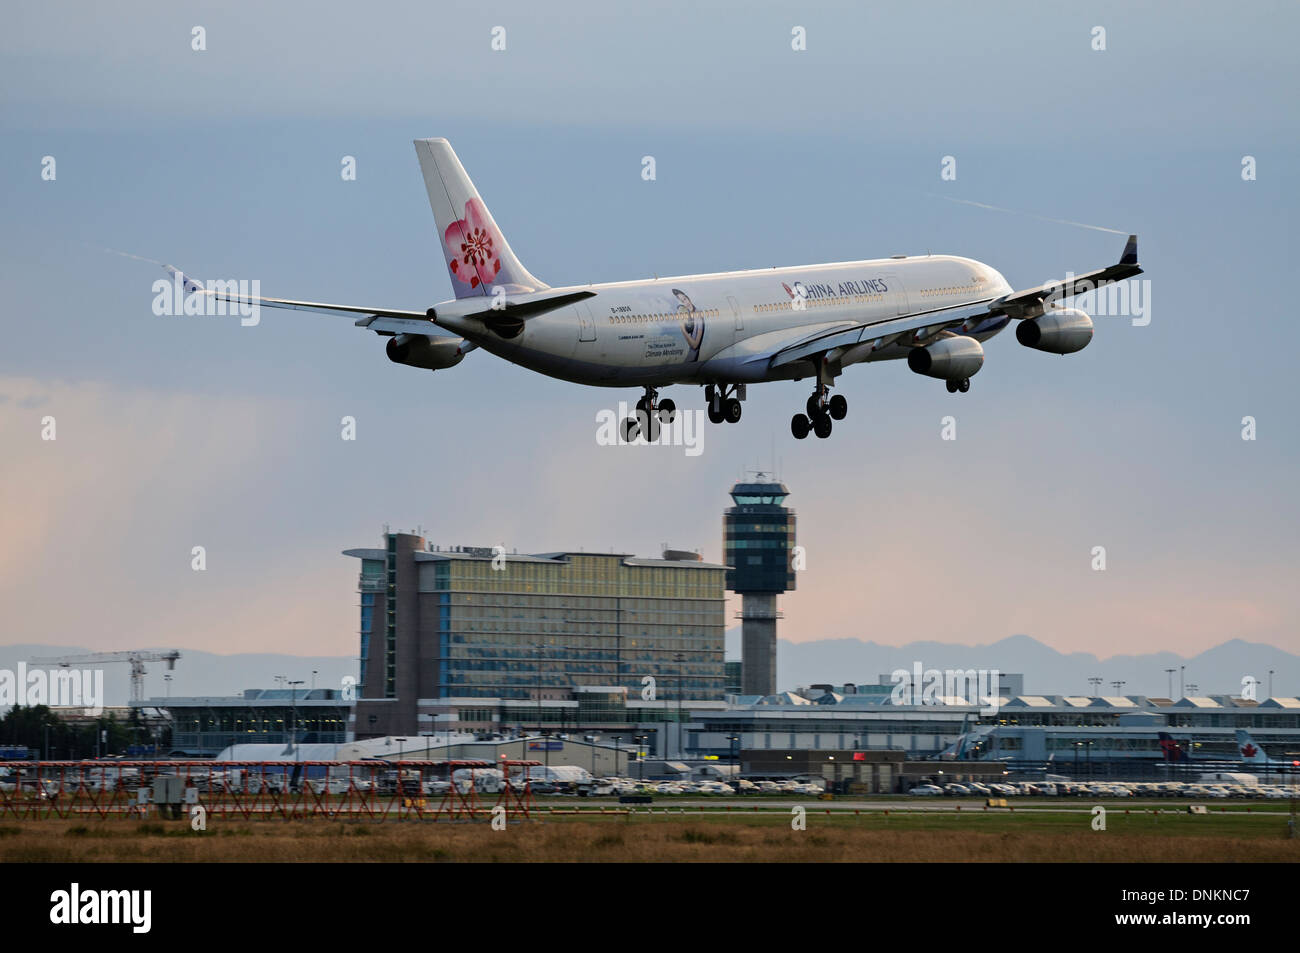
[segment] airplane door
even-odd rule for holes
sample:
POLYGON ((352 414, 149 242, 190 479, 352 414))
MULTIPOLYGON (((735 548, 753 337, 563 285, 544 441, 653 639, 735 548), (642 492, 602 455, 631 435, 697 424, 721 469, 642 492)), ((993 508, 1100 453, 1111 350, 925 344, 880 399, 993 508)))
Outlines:
POLYGON ((594 342, 596 338, 595 323, 589 307, 584 303, 579 303, 575 307, 578 316, 579 326, 579 342, 594 342))
POLYGON ((890 308, 890 313, 894 316, 901 316, 910 313, 909 304, 905 287, 901 277, 895 273, 891 273, 880 276, 888 288, 887 298, 890 308))
POLYGON ((733 296, 728 296, 727 299, 732 310, 734 318, 734 330, 743 330, 743 322, 741 310, 736 300, 733 296))

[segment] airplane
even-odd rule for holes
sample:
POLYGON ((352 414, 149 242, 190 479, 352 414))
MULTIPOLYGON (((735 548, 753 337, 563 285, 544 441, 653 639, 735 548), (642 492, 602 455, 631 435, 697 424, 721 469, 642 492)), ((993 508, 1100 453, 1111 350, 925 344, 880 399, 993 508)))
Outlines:
POLYGON ((738 423, 748 384, 812 378, 815 390, 790 423, 794 438, 827 437, 849 409, 845 396, 828 392, 845 369, 854 364, 903 359, 916 374, 944 381, 949 393, 965 393, 984 362, 983 343, 1017 319, 1016 338, 1025 347, 1055 354, 1077 353, 1091 341, 1094 323, 1084 310, 1059 306, 1060 300, 1140 274, 1136 235, 1130 236, 1117 264, 1016 292, 994 267, 968 258, 944 255, 909 256, 550 288, 518 260, 446 138, 413 141, 455 297, 420 311, 248 296, 208 286, 167 265, 179 288, 226 302, 350 316, 356 325, 387 337, 386 354, 395 363, 434 371, 452 368, 476 347, 542 375, 591 386, 643 388, 636 415, 621 421, 622 438, 657 440, 660 425, 673 422, 677 405, 659 390, 672 385, 702 385, 710 421, 738 423))
POLYGON ((1189 746, 1191 742, 1180 743, 1167 732, 1161 731, 1158 735, 1158 742, 1163 755, 1163 763, 1181 763, 1193 760, 1184 744, 1189 746))
POLYGON ((1239 729, 1235 732, 1236 742, 1243 764, 1256 767, 1267 767, 1280 772, 1290 772, 1300 769, 1300 760, 1279 760, 1269 757, 1260 745, 1256 744, 1247 730, 1239 729))

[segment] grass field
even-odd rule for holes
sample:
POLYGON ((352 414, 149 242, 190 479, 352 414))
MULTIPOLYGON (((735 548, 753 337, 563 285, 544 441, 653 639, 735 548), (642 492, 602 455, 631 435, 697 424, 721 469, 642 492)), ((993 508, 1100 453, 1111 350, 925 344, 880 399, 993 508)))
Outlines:
POLYGON ((261 821, 211 819, 207 832, 194 833, 186 821, 74 820, 11 821, 0 824, 0 862, 303 862, 428 861, 459 862, 604 861, 617 862, 1054 861, 1081 862, 1300 862, 1300 839, 1288 839, 1285 817, 1238 813, 1201 815, 1108 812, 1106 831, 1091 831, 1089 815, 1027 812, 943 814, 823 814, 809 808, 806 830, 792 830, 789 812, 715 814, 554 815, 512 824, 498 832, 485 822, 273 820, 261 821))

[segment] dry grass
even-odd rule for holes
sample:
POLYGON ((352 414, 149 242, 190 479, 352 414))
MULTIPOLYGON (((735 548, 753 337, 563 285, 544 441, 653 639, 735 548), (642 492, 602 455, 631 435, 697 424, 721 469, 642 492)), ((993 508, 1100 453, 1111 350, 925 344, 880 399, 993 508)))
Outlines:
POLYGON ((192 833, 187 822, 91 821, 27 821, 0 825, 0 862, 176 861, 181 862, 363 862, 367 861, 528 862, 684 862, 972 861, 1163 862, 1300 861, 1300 840, 1285 839, 1285 821, 1277 818, 1111 817, 1108 832, 1089 831, 1086 818, 955 817, 826 817, 809 813, 806 831, 792 831, 788 817, 718 817, 554 818, 511 825, 507 831, 493 831, 487 823, 276 821, 212 821, 208 832, 192 833))

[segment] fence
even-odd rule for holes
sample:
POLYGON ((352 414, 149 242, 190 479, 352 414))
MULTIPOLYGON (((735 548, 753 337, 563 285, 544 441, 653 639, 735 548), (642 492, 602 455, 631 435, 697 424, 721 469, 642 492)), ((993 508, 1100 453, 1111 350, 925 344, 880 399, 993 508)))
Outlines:
POLYGON ((517 769, 539 766, 540 761, 503 759, 496 763, 480 760, 411 761, 231 761, 155 761, 7 762, 0 777, 0 818, 31 819, 62 818, 82 819, 141 818, 158 814, 176 816, 200 805, 209 817, 260 819, 471 820, 491 815, 499 807, 508 815, 528 817, 535 807, 530 781, 510 778, 517 769), (169 804, 153 803, 154 782, 161 778, 176 778, 175 786, 184 791, 169 804))

